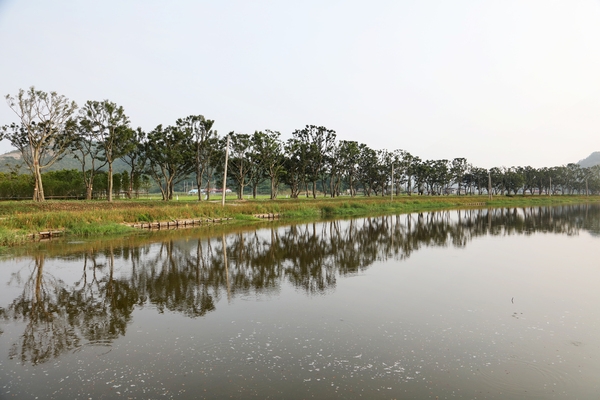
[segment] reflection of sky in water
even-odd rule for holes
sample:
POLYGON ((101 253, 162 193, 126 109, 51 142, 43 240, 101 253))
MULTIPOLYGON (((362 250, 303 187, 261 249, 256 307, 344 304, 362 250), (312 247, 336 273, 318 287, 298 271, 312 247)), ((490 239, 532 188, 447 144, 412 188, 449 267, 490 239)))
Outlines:
MULTIPOLYGON (((285 246, 289 228, 266 229, 226 237, 228 268, 223 265, 222 237, 198 240, 190 237, 138 247, 134 252, 114 244, 112 280, 121 283, 121 293, 114 286, 111 292, 131 295, 131 316, 126 321, 126 332, 101 337, 107 318, 99 318, 94 332, 75 308, 66 307, 80 342, 37 366, 7 356, 26 328, 27 319, 6 320, 0 340, 0 381, 3 395, 31 396, 52 394, 50 398, 115 396, 203 398, 248 397, 393 398, 593 398, 598 388, 600 350, 594 345, 599 333, 597 239, 579 230, 598 221, 597 207, 553 214, 544 225, 542 217, 528 222, 525 211, 492 217, 493 236, 488 235, 487 217, 466 219, 467 211, 390 217, 300 225, 294 234, 297 243, 304 243, 313 254, 285 246), (191 311, 202 293, 209 295, 212 308, 200 315, 191 311), (359 270, 346 269, 335 263, 358 261, 359 270), (196 268, 198 249, 202 250, 205 264, 196 268), (275 233, 278 237, 276 249, 269 245, 275 233)), ((86 282, 101 282, 88 296, 94 304, 119 307, 125 297, 112 297, 107 287, 111 273, 109 250, 96 251, 96 271, 89 268, 93 253, 88 254, 88 268, 85 279, 82 257, 45 258, 43 270, 67 299, 86 282)), ((9 304, 22 293, 24 282, 36 268, 32 259, 8 260, 0 270, 2 307, 10 314, 9 304)), ((37 330, 49 332, 44 323, 37 330)))

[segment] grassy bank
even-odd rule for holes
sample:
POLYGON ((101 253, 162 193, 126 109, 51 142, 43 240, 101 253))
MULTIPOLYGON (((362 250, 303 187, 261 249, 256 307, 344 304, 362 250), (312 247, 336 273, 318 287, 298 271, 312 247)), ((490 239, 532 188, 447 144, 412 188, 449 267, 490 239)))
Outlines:
POLYGON ((233 223, 244 224, 252 223, 254 214, 279 213, 283 218, 294 219, 313 219, 323 217, 339 217, 412 212, 429 210, 481 206, 532 206, 600 201, 599 197, 571 196, 534 196, 496 197, 490 201, 486 196, 442 196, 438 197, 418 196, 398 196, 391 202, 389 198, 359 197, 282 199, 273 201, 264 199, 238 201, 228 200, 224 208, 220 202, 199 202, 188 199, 179 201, 165 202, 154 200, 118 200, 112 203, 104 201, 50 201, 42 203, 36 203, 28 201, 10 202, 0 202, 0 246, 10 246, 27 242, 29 234, 52 230, 64 231, 66 235, 81 236, 101 236, 134 232, 133 228, 126 227, 124 223, 168 221, 197 218, 233 218, 233 223))

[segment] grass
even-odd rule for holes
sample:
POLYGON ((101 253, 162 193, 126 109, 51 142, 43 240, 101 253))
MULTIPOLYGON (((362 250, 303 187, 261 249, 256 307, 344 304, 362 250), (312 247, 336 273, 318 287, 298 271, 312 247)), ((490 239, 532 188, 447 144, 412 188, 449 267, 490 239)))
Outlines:
POLYGON ((12 246, 27 242, 27 235, 41 231, 60 230, 69 235, 82 237, 120 235, 134 232, 123 223, 167 221, 196 218, 233 218, 233 224, 248 224, 257 220, 253 215, 271 213, 276 213, 287 219, 315 219, 323 217, 348 217, 381 214, 414 212, 427 210, 469 207, 481 204, 492 207, 511 206, 532 206, 600 201, 600 197, 572 196, 532 196, 496 197, 490 201, 486 196, 397 196, 391 202, 390 198, 374 197, 345 197, 331 198, 327 197, 271 200, 264 198, 253 200, 236 200, 229 198, 225 207, 220 206, 222 201, 200 202, 193 196, 180 196, 178 200, 168 202, 152 199, 118 200, 111 203, 104 201, 50 201, 39 203, 28 201, 14 201, 0 202, 0 246, 12 246))

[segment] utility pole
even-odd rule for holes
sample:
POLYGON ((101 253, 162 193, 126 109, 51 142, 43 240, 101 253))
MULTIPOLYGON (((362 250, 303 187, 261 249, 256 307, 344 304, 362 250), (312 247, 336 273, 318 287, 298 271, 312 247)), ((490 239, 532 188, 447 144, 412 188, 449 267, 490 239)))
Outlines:
POLYGON ((227 168, 228 164, 229 142, 230 144, 230 135, 228 135, 227 138, 226 152, 225 159, 225 163, 223 179, 223 183, 222 202, 222 207, 224 207, 225 206, 226 188, 227 168))
POLYGON ((394 164, 392 163, 391 180, 391 201, 393 201, 394 189, 394 164))

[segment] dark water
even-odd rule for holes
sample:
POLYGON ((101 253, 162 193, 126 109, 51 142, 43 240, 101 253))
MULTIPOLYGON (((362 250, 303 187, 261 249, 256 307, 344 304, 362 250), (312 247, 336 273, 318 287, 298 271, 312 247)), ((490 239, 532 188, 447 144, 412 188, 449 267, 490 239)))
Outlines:
POLYGON ((51 243, 0 261, 0 398, 95 398, 259 398, 548 399, 600 399, 600 207, 584 206, 450 211, 280 226, 213 236, 191 231, 146 239, 133 238, 104 242, 51 243))

